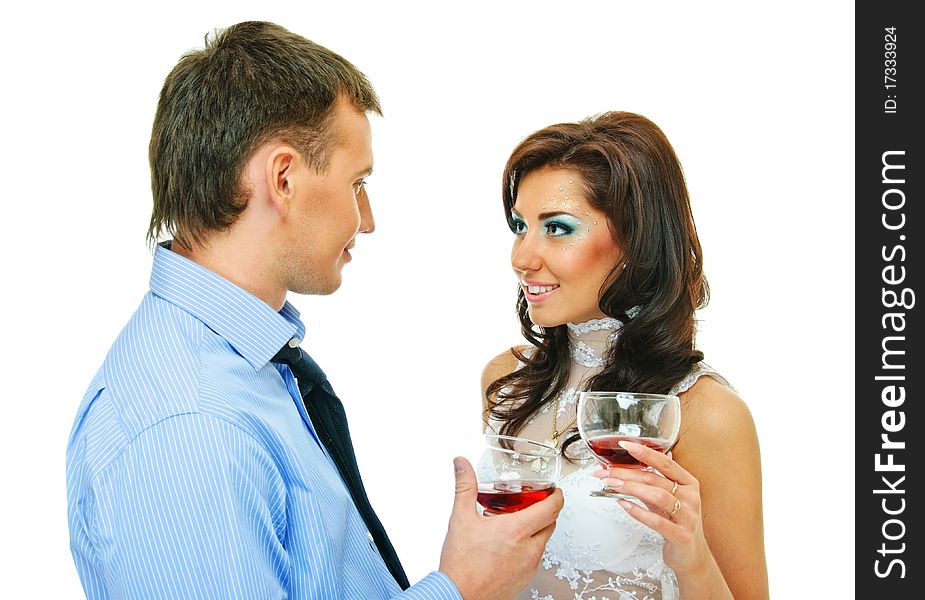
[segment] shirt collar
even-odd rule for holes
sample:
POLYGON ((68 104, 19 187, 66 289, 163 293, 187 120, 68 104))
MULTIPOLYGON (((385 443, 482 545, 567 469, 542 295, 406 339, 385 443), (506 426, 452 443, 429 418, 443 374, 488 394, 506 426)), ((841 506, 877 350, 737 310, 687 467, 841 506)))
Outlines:
POLYGON ((265 366, 284 344, 293 338, 304 339, 305 327, 299 317, 299 311, 287 301, 278 313, 262 300, 204 267, 160 245, 155 250, 150 286, 151 292, 192 315, 224 339, 257 370, 265 366))

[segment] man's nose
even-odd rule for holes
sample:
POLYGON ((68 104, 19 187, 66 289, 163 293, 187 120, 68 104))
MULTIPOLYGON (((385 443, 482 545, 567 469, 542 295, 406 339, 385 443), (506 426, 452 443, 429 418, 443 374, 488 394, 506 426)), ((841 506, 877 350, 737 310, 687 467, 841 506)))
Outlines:
POLYGON ((357 195, 357 202, 360 214, 360 224, 359 233, 372 233, 375 229, 375 221, 372 212, 365 185, 357 195))

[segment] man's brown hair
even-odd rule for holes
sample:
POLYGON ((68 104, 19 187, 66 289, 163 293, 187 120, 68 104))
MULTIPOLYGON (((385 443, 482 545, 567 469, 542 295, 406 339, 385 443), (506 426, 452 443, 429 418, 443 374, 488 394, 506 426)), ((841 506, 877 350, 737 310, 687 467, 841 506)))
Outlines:
POLYGON ((331 126, 336 99, 341 93, 361 111, 382 114, 378 98, 370 82, 354 65, 330 50, 272 23, 251 21, 236 24, 206 39, 205 48, 185 54, 167 77, 162 88, 154 120, 149 150, 152 183, 153 209, 148 232, 149 241, 154 242, 163 234, 171 235, 178 244, 188 247, 202 244, 210 233, 228 229, 246 206, 251 193, 242 180, 243 167, 259 146, 275 138, 292 144, 314 170, 324 172, 337 138, 331 126))

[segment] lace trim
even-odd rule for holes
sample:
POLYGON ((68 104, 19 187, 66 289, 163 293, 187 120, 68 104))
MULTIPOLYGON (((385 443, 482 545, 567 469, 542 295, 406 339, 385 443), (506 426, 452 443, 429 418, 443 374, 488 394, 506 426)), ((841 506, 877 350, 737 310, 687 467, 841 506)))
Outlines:
MULTIPOLYGON (((558 411, 556 415, 557 419, 562 417, 570 405, 577 403, 577 388, 571 387, 560 394, 558 411)), ((542 412, 544 413, 549 412, 550 407, 550 403, 547 403, 542 412)))
POLYGON ((618 330, 622 327, 623 323, 615 318, 610 317, 606 317, 602 319, 593 319, 579 324, 567 323, 568 329, 578 335, 587 334, 593 331, 608 330, 618 330))
MULTIPOLYGON (((577 569, 562 565, 558 558, 545 553, 542 559, 543 569, 550 570, 556 567, 555 576, 559 579, 567 582, 574 595, 574 599, 581 600, 588 598, 587 594, 596 594, 600 592, 617 592, 620 600, 654 600, 656 594, 663 591, 667 598, 673 595, 670 589, 666 589, 662 584, 660 573, 665 570, 664 563, 660 563, 649 569, 633 569, 629 576, 614 574, 604 580, 594 577, 594 571, 577 569), (640 591, 644 592, 642 596, 638 595, 640 591)), ((545 595, 541 597, 538 589, 530 587, 531 600, 555 600, 552 595, 545 595)), ((598 596, 594 595, 588 600, 596 600, 598 596)))
MULTIPOLYGON (((568 329, 577 335, 587 334, 593 331, 606 330, 611 329, 618 330, 623 327, 623 322, 612 317, 605 317, 601 319, 594 319, 581 323, 576 324, 572 323, 567 323, 568 329)), ((642 310, 641 306, 636 305, 627 310, 626 315, 631 319, 635 318, 642 310)))
POLYGON ((726 386, 735 391, 735 388, 721 375, 714 369, 705 363, 701 361, 690 373, 672 387, 668 394, 675 395, 688 391, 703 375, 709 376, 726 386))
POLYGON ((583 366, 590 368, 602 367, 605 362, 603 357, 598 356, 594 349, 584 342, 579 341, 572 348, 571 354, 574 361, 583 366))

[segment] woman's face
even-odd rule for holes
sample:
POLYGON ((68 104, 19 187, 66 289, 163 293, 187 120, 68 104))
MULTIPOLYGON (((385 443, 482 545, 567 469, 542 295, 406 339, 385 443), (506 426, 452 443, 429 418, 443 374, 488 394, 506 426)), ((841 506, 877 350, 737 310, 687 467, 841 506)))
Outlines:
POLYGON ((521 180, 511 215, 516 237, 512 249, 511 262, 524 291, 531 320, 538 325, 549 328, 570 322, 578 323, 606 316, 599 309, 599 296, 603 282, 620 259, 622 254, 611 236, 604 213, 592 207, 585 197, 582 179, 577 172, 559 168, 544 168, 529 173, 521 180))

